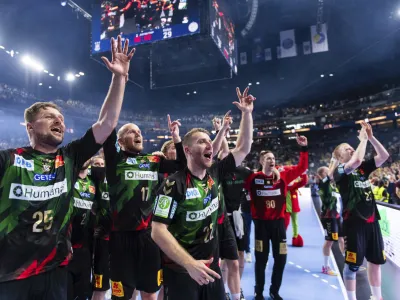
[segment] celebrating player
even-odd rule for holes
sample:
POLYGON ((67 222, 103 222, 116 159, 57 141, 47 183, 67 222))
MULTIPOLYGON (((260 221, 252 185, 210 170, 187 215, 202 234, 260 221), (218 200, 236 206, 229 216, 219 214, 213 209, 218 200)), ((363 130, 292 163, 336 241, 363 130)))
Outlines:
POLYGON ((112 61, 102 58, 107 67, 113 74, 113 79, 98 120, 86 133, 83 137, 63 147, 57 148, 63 141, 65 129, 64 118, 56 104, 42 102, 36 103, 24 111, 25 123, 31 146, 27 147, 0 151, 0 177, 1 181, 0 200, 0 296, 6 300, 21 299, 67 299, 67 279, 66 260, 71 250, 68 230, 71 220, 73 186, 84 163, 96 153, 117 124, 122 104, 130 62, 135 50, 128 53, 128 40, 122 48, 121 38, 117 42, 111 39, 112 61))
POLYGON ((252 116, 254 96, 247 95, 248 88, 242 95, 237 88, 239 102, 233 102, 242 112, 242 118, 237 145, 226 158, 216 164, 212 164, 213 147, 208 132, 203 129, 193 129, 185 135, 184 142, 185 153, 187 158, 188 168, 169 177, 160 188, 154 212, 152 237, 164 252, 164 280, 165 296, 169 299, 180 300, 195 299, 220 300, 224 298, 224 288, 220 277, 221 273, 218 264, 218 239, 214 238, 216 233, 218 209, 220 201, 218 197, 218 186, 220 181, 227 173, 235 170, 249 152, 251 147, 253 126, 252 116))
POLYGON ((361 123, 362 128, 359 134, 360 143, 355 151, 349 144, 344 143, 336 147, 334 154, 340 163, 335 173, 335 180, 337 184, 343 200, 343 226, 346 254, 343 275, 349 300, 356 300, 356 273, 362 264, 365 256, 368 262, 368 277, 374 300, 381 300, 381 272, 380 265, 385 263, 386 259, 384 251, 384 246, 380 226, 378 222, 380 218, 368 177, 372 172, 378 168, 389 158, 389 154, 380 142, 374 137, 371 125, 364 122, 361 123), (363 162, 368 141, 372 144, 377 154, 374 158, 363 162))
POLYGON ((245 183, 245 187, 249 192, 251 199, 251 211, 255 226, 255 278, 256 282, 255 289, 255 300, 263 299, 263 293, 265 281, 265 269, 267 264, 271 240, 274 260, 274 264, 271 282, 270 293, 270 298, 280 300, 279 290, 282 282, 283 273, 286 262, 287 254, 287 250, 286 233, 284 221, 286 197, 288 184, 301 175, 308 169, 308 163, 307 140, 304 136, 297 136, 297 142, 302 148, 298 165, 286 169, 279 173, 275 166, 275 159, 274 154, 270 151, 262 151, 260 154, 260 163, 262 166, 262 171, 253 174, 246 179, 245 183))

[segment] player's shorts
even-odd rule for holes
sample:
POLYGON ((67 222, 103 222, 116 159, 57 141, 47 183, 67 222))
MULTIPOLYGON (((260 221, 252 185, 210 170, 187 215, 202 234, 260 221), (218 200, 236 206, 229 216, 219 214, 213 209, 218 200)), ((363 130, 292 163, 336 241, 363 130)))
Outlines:
POLYGON ((325 233, 325 240, 328 241, 338 241, 339 237, 339 231, 340 223, 340 219, 334 218, 322 218, 321 220, 325 233))
POLYGON ((267 259, 270 251, 270 243, 271 241, 273 254, 275 258, 276 258, 282 255, 287 255, 287 240, 284 219, 270 220, 264 220, 254 219, 255 231, 255 248, 256 262, 257 260, 257 255, 261 258, 267 259))
POLYGON ((112 299, 131 299, 134 289, 148 293, 154 293, 158 291, 160 287, 162 278, 161 265, 161 257, 160 250, 151 237, 151 228, 139 231, 116 232, 112 232, 110 236, 110 267, 111 277, 112 299))
MULTIPOLYGON (((246 245, 245 237, 244 236, 240 239, 236 236, 235 231, 235 227, 233 219, 233 216, 229 216, 229 221, 232 228, 233 233, 236 240, 236 244, 237 244, 238 251, 242 251, 241 252, 245 251, 246 245)), ((243 226, 244 232, 246 235, 247 229, 245 224, 243 221, 243 226)))
POLYGON ((96 238, 94 241, 93 269, 92 272, 93 273, 92 280, 92 290, 97 291, 106 291, 110 289, 110 276, 109 253, 109 239, 96 238))
POLYGON ((234 260, 238 260, 239 259, 238 252, 238 247, 236 242, 236 238, 232 227, 230 224, 229 218, 225 216, 224 222, 223 223, 218 225, 218 230, 219 252, 219 257, 222 259, 234 260))
MULTIPOLYGON (((184 273, 178 272, 169 268, 164 268, 163 272, 164 276, 164 300, 218 300, 225 299, 225 295, 224 286, 222 279, 215 279, 215 281, 206 285, 200 286, 197 282, 192 279, 188 273, 184 273)), ((221 272, 218 266, 214 267, 211 268, 221 275, 221 272)))
POLYGON ((343 228, 345 244, 345 263, 354 265, 361 266, 365 257, 368 262, 379 265, 386 263, 386 257, 384 251, 384 245, 381 230, 378 221, 371 223, 367 223, 361 219, 356 219, 354 220, 345 220, 343 223, 343 228))
POLYGON ((72 259, 69 263, 67 267, 68 271, 68 299, 71 300, 78 298, 79 299, 83 299, 90 298, 92 293, 91 284, 91 274, 92 254, 89 248, 79 248, 77 249, 73 249, 73 254, 72 259))
POLYGON ((20 280, 14 280, 0 283, 0 299, 12 300, 29 299, 54 300, 54 299, 61 300, 67 300, 67 267, 58 267, 56 269, 20 280))

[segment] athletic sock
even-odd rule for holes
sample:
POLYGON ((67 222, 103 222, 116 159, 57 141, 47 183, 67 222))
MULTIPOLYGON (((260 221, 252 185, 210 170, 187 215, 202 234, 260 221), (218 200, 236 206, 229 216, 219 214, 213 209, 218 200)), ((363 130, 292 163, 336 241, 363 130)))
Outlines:
POLYGON ((236 294, 231 294, 231 300, 240 300, 240 293, 236 294))
POLYGON ((228 293, 229 292, 229 288, 227 284, 227 283, 224 284, 225 290, 225 292, 228 293))
POLYGON ((356 295, 356 291, 347 291, 347 293, 349 300, 357 300, 356 295))
POLYGON ((331 257, 327 256, 324 256, 324 267, 330 267, 329 262, 329 258, 331 257))
POLYGON ((382 297, 381 291, 381 287, 370 286, 372 294, 375 298, 375 299, 380 300, 382 297))

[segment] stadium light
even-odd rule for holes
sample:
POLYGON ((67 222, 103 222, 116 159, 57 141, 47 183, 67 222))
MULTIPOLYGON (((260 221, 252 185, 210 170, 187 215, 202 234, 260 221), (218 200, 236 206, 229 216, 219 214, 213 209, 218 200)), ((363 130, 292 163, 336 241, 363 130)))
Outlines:
POLYGON ((5 47, 1 45, 0 45, 0 49, 3 49, 4 51, 5 47))
POLYGON ((57 80, 60 81, 60 76, 57 76, 57 80))
POLYGON ((261 82, 256 82, 256 85, 259 85, 260 83, 261 82))
POLYGON ((84 72, 79 72, 79 73, 80 76, 84 76, 85 75, 84 72))
POLYGON ((80 74, 75 74, 75 75, 78 79, 80 76, 80 74))
POLYGON ((49 71, 48 70, 44 70, 44 73, 49 73, 49 71))
POLYGON ((196 90, 195 92, 194 90, 193 94, 197 94, 196 90))
POLYGON ((189 91, 187 94, 188 95, 190 95, 189 91))
POLYGON ((31 56, 26 55, 22 57, 22 62, 26 65, 33 68, 38 71, 43 71, 44 69, 43 65, 39 62, 30 57, 31 56))
POLYGON ((66 76, 66 80, 69 81, 74 81, 75 80, 75 76, 71 73, 68 73, 66 76))
POLYGON ((61 6, 64 6, 62 7, 66 6, 67 2, 67 1, 62 0, 61 2, 61 6))
POLYGON ((329 74, 330 77, 334 77, 333 76, 332 72, 331 74, 329 74))
POLYGON ((49 89, 52 89, 52 86, 49 86, 49 89))
POLYGON ((323 78, 324 76, 324 74, 321 74, 320 77, 323 78))
POLYGON ((42 83, 39 83, 39 86, 42 86, 42 83))
POLYGON ((50 73, 49 72, 49 76, 54 77, 54 74, 50 73))

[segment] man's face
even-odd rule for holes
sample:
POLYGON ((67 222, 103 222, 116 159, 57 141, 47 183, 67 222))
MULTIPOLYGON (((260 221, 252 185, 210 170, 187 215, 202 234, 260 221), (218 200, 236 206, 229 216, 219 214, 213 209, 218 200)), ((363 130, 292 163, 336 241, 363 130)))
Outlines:
POLYGON ((176 149, 174 144, 172 142, 168 147, 166 151, 166 156, 168 160, 176 160, 176 149))
POLYGON ((260 159, 260 163, 264 169, 269 170, 273 169, 276 165, 275 158, 273 153, 267 153, 263 155, 262 155, 260 159))
POLYGON ((355 151, 353 147, 352 147, 348 144, 343 144, 339 149, 339 161, 342 163, 347 163, 351 158, 355 151))
POLYGON ((124 125, 121 129, 122 133, 118 141, 121 147, 125 151, 133 153, 138 153, 142 151, 143 151, 143 138, 141 134, 141 132, 138 126, 134 124, 126 124, 128 125, 124 125))
POLYGON ((205 133, 201 132, 197 132, 192 135, 191 139, 191 143, 189 146, 185 146, 185 152, 187 156, 187 159, 192 161, 196 165, 201 168, 207 169, 211 167, 212 163, 212 155, 213 151, 212 142, 209 136, 205 133))
POLYGON ((316 175, 319 177, 320 181, 321 180, 327 177, 329 170, 329 168, 327 167, 322 167, 321 173, 316 175))
POLYGON ((59 146, 63 141, 65 130, 64 118, 62 114, 58 110, 51 107, 47 107, 46 109, 41 109, 37 115, 34 121, 27 124, 27 129, 31 136, 35 139, 36 143, 48 145, 54 147, 59 146))
POLYGON ((92 162, 92 167, 104 167, 105 165, 104 159, 100 158, 101 157, 97 157, 93 159, 92 162))

